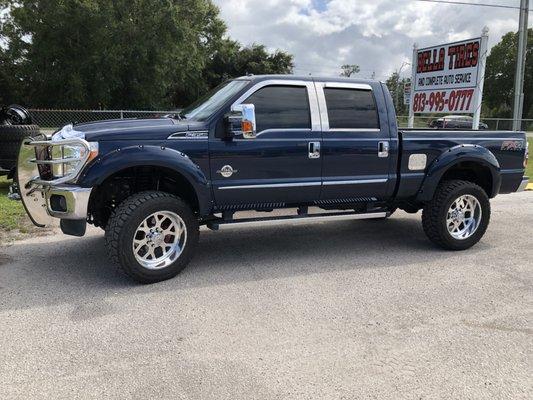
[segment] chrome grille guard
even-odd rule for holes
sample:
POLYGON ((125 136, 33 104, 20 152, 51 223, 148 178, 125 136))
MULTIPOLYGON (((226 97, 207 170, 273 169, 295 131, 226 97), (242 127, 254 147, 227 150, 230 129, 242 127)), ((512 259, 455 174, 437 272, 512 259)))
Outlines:
POLYGON ((38 173, 27 183, 36 185, 51 186, 58 185, 69 182, 76 179, 87 162, 91 153, 91 146, 86 140, 80 138, 66 139, 57 141, 24 139, 22 146, 30 146, 34 148, 35 158, 26 159, 26 162, 36 165, 38 173), (85 149, 83 157, 64 157, 64 146, 78 146, 85 149), (60 165, 63 173, 66 169, 66 165, 77 163, 74 169, 70 172, 60 177, 54 178, 53 169, 53 165, 60 165), (54 158, 54 147, 60 147, 62 158, 54 158))

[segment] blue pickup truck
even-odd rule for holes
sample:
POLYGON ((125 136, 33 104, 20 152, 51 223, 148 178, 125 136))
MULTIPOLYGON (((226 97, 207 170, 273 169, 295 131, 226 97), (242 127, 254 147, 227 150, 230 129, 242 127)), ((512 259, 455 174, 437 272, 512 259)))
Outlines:
POLYGON ((365 80, 286 76, 246 76, 226 82, 178 114, 156 119, 114 120, 65 126, 50 138, 32 138, 24 141, 20 150, 18 164, 19 190, 28 215, 37 226, 45 226, 58 217, 64 234, 83 236, 88 223, 104 229, 106 245, 110 256, 131 278, 144 283, 158 282, 174 276, 187 265, 195 252, 201 224, 217 230, 221 225, 284 220, 355 218, 387 218, 398 208, 410 213, 422 212, 423 229, 431 241, 445 249, 464 250, 476 244, 486 231, 490 216, 490 199, 497 195, 523 190, 529 180, 524 175, 528 154, 524 132, 457 130, 399 130, 391 97, 384 83, 365 80))

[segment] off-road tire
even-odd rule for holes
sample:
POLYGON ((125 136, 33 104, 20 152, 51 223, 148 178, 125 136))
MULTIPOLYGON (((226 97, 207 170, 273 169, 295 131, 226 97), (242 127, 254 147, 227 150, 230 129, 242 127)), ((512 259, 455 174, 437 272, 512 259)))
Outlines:
POLYGON ((0 142, 20 142, 23 138, 27 137, 31 137, 35 136, 39 134, 40 129, 38 125, 0 125, 0 142))
POLYGON ((0 125, 0 167, 10 170, 16 166, 16 161, 22 140, 27 137, 34 137, 40 134, 38 125, 0 125))
POLYGON ((189 206, 178 197, 168 193, 156 191, 146 191, 132 195, 122 202, 114 211, 109 219, 105 231, 105 243, 110 259, 121 267, 124 273, 136 281, 142 283, 154 283, 172 278, 185 268, 193 256, 199 239, 199 227, 198 220, 189 206), (180 216, 184 222, 187 233, 187 238, 184 249, 178 258, 170 265, 161 269, 153 270, 143 267, 136 259, 133 253, 132 242, 137 228, 142 221, 151 214, 158 211, 170 211, 180 216))
POLYGON ((424 231, 427 236, 432 242, 441 247, 448 250, 464 250, 470 248, 482 238, 489 224, 491 211, 489 199, 486 192, 479 186, 471 182, 462 180, 449 180, 440 183, 436 190, 433 199, 424 206, 422 216, 422 223, 424 231), (476 231, 469 237, 465 239, 456 239, 449 233, 446 224, 447 213, 453 201, 460 196, 465 194, 472 195, 479 201, 481 208, 481 221, 476 231))

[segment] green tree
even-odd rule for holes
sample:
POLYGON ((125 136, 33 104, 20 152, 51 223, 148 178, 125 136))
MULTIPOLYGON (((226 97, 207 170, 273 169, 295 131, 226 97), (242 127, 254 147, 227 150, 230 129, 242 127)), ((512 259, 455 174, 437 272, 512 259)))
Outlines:
POLYGON ((386 80, 386 84, 393 99, 397 115, 403 116, 408 114, 408 106, 404 102, 404 85, 411 81, 409 80, 411 79, 403 78, 400 79, 399 75, 397 71, 396 71, 386 80))
MULTIPOLYGON (((511 117, 513 104, 514 90, 514 83, 517 53, 518 33, 513 32, 509 32, 502 37, 501 41, 492 48, 490 54, 487 58, 484 86, 483 103, 483 111, 484 115, 504 117, 511 117)), ((533 29, 529 28, 528 33, 524 87, 524 97, 523 118, 533 118, 533 29)))
POLYGON ((256 44, 247 47, 243 47, 237 42, 230 39, 224 39, 209 61, 205 74, 207 82, 211 87, 215 86, 227 79, 233 77, 242 76, 248 74, 291 74, 294 67, 293 56, 285 52, 278 50, 273 53, 269 53, 264 45, 256 44))
POLYGON ((268 53, 263 46, 257 45, 242 49, 239 44, 226 38, 226 26, 219 16, 219 9, 209 0, 65 0, 52 2, 45 0, 0 0, 0 5, 10 9, 0 22, 0 67, 0 93, 6 93, 6 102, 16 101, 39 107, 70 108, 136 108, 149 109, 182 106, 190 102, 224 78, 242 74, 242 71, 255 73, 288 72, 292 69, 292 57, 282 52, 268 53), (221 53, 230 60, 221 66, 215 63, 221 53))
POLYGON ((341 72, 340 76, 344 77, 348 77, 348 78, 355 74, 360 72, 360 68, 358 65, 352 64, 344 64, 346 65, 342 65, 341 68, 342 72, 341 72))

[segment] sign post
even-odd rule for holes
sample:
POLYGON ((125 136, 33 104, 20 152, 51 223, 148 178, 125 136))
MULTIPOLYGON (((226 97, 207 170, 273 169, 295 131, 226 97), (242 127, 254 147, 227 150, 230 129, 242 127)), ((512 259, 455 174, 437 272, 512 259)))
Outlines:
POLYGON ((418 44, 414 42, 413 47, 413 57, 411 67, 412 65, 411 83, 410 92, 409 109, 408 124, 408 128, 413 128, 414 122, 414 114, 413 103, 415 83, 416 76, 417 70, 417 62, 418 44))
POLYGON ((474 112, 472 129, 477 130, 479 129, 480 116, 481 112, 482 98, 483 91, 486 61, 488 45, 488 33, 489 29, 485 26, 482 31, 480 50, 481 57, 480 57, 478 73, 477 89, 474 101, 474 112))
POLYGON ((481 106, 483 84, 487 52, 488 28, 484 28, 481 37, 445 44, 419 49, 414 44, 413 51, 413 62, 412 79, 408 127, 414 127, 414 113, 474 114, 473 127, 478 129, 481 106))

